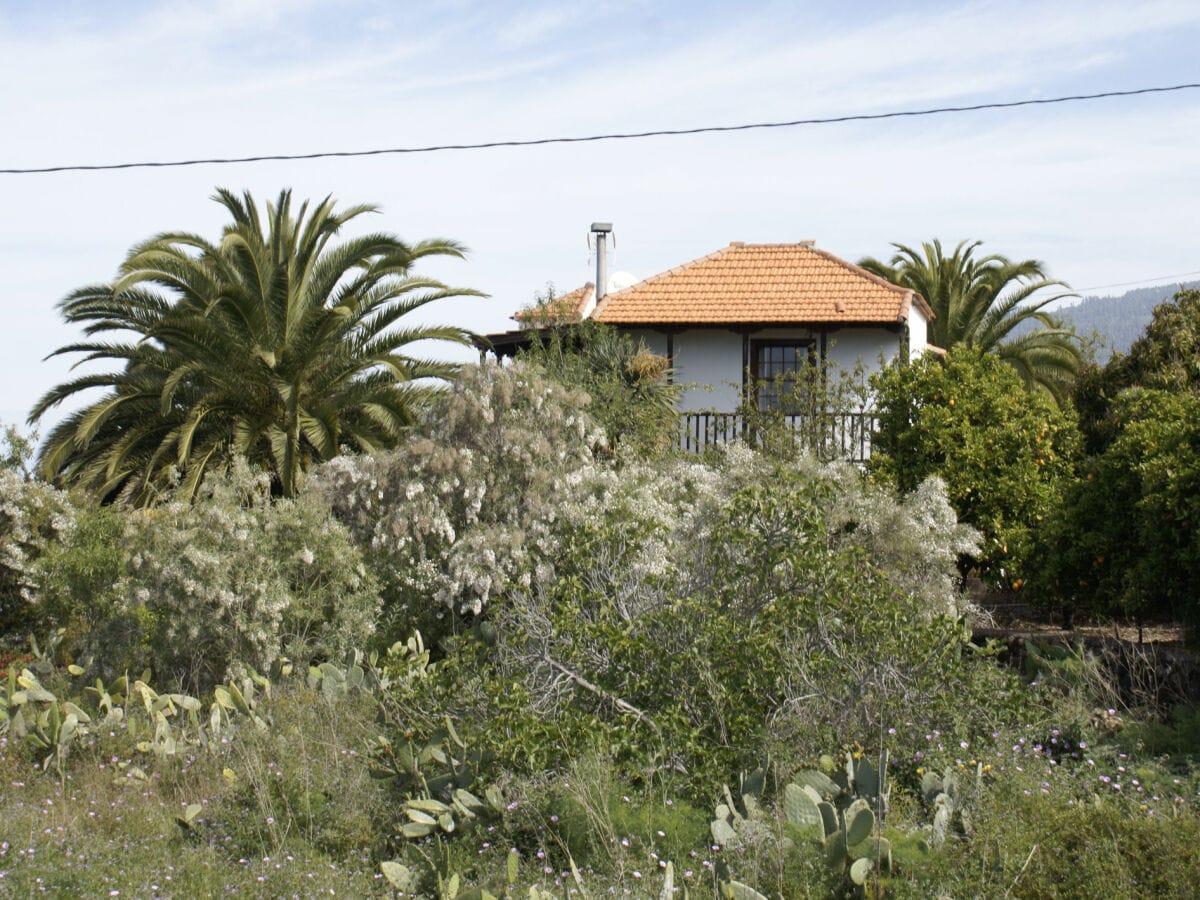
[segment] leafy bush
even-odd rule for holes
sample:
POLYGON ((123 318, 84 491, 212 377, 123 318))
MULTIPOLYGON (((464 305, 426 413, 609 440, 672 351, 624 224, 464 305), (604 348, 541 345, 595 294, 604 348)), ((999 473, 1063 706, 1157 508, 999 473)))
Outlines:
POLYGON ((120 601, 120 583, 124 573, 125 559, 124 541, 127 527, 126 511, 110 506, 104 507, 90 503, 77 507, 75 526, 70 532, 51 544, 33 566, 33 578, 37 586, 42 614, 46 624, 66 628, 70 635, 67 645, 87 645, 95 628, 116 614, 120 601))
POLYGON ((26 479, 16 467, 2 466, 0 470, 0 640, 22 640, 34 631, 44 631, 49 623, 48 612, 41 607, 35 572, 36 563, 48 550, 71 533, 75 525, 75 508, 67 494, 45 483, 26 479))
POLYGON ((660 456, 675 447, 678 431, 678 415, 675 405, 680 389, 670 381, 669 362, 609 325, 589 320, 533 331, 529 347, 520 354, 520 359, 560 384, 586 392, 592 401, 589 408, 594 421, 606 431, 608 447, 638 458, 660 456))
POLYGON ((1088 460, 1084 476, 1073 484, 1062 507, 1048 524, 1046 542, 1054 551, 1043 554, 1044 597, 1105 614, 1172 617, 1200 625, 1200 529, 1200 394, 1131 388, 1112 404, 1114 436, 1103 453, 1088 460))
POLYGON ((450 629, 459 616, 479 615, 493 599, 511 586, 550 576, 554 548, 553 525, 560 506, 592 468, 595 450, 605 441, 584 410, 587 398, 545 378, 529 367, 516 363, 508 367, 486 366, 466 371, 453 391, 448 392, 422 429, 396 450, 367 457, 334 459, 315 475, 312 483, 348 528, 381 578, 388 620, 384 631, 393 638, 405 636, 416 626, 432 640, 450 629))
POLYGON ((1024 578, 1038 524, 1057 506, 1064 480, 1072 474, 1078 455, 1079 433, 1072 413, 1060 409, 1046 394, 1028 391, 1012 368, 994 356, 958 348, 941 359, 928 354, 910 365, 890 367, 877 375, 873 382, 878 395, 879 425, 872 446, 871 471, 906 493, 930 476, 941 477, 960 520, 980 530, 983 540, 981 550, 965 558, 995 585, 1019 587, 1024 578))
POLYGON ((493 610, 495 645, 492 653, 508 704, 495 712, 516 751, 552 729, 566 754, 586 745, 589 735, 605 734, 623 761, 657 758, 709 790, 749 754, 777 745, 796 755, 868 734, 882 718, 926 721, 947 711, 949 683, 961 691, 976 677, 976 667, 963 661, 963 634, 953 576, 955 552, 972 541, 964 528, 931 535, 927 522, 953 520, 938 485, 931 483, 905 507, 848 469, 773 463, 743 448, 732 448, 722 468, 682 461, 659 467, 628 467, 595 482, 583 502, 563 506, 557 579, 514 589, 493 610), (924 540, 933 547, 912 560, 904 550, 924 540))
POLYGON ((157 507, 131 513, 127 573, 121 584, 123 599, 118 615, 141 614, 149 627, 150 660, 159 679, 201 689, 237 671, 242 664, 263 672, 282 654, 301 659, 340 657, 350 648, 361 645, 372 633, 379 603, 377 590, 345 528, 331 518, 327 508, 316 494, 271 504, 268 479, 239 463, 229 475, 209 477, 195 503, 176 498, 157 507))

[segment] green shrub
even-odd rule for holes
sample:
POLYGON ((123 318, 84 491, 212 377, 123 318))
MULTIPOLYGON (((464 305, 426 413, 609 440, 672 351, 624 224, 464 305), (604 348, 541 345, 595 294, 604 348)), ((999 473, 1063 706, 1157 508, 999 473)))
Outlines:
POLYGON ((609 325, 589 319, 583 321, 532 332, 530 345, 518 357, 527 365, 536 368, 561 385, 587 393, 591 416, 607 435, 607 446, 615 452, 641 459, 661 456, 675 448, 678 434, 678 414, 675 405, 680 389, 670 381, 669 362, 609 325))
POLYGON ((960 520, 980 530, 983 542, 980 550, 964 559, 996 586, 1019 588, 1025 578, 1037 528, 1058 504, 1063 483, 1074 472, 1080 440, 1073 414, 1060 409, 1048 395, 1028 391, 1014 369, 995 356, 957 347, 943 359, 928 354, 910 365, 889 367, 874 378, 880 421, 872 446, 871 472, 908 493, 932 475, 941 478, 960 520))
MULTIPOLYGON (((970 536, 956 527, 931 535, 926 515, 897 502, 844 470, 770 463, 743 448, 730 451, 725 468, 683 462, 657 468, 630 466, 595 482, 585 501, 562 507, 557 579, 514 590, 493 611, 498 732, 510 734, 512 749, 534 745, 549 756, 536 764, 553 767, 585 746, 589 736, 601 735, 623 766, 653 757, 686 774, 696 792, 711 791, 737 766, 771 748, 798 758, 819 748, 867 737, 885 721, 930 721, 953 712, 958 696, 1002 688, 990 701, 1000 709, 1012 682, 987 677, 989 661, 964 660, 964 634, 953 586, 954 548, 970 536), (935 547, 905 564, 903 548, 924 539, 935 547)), ((950 518, 939 488, 931 483, 915 503, 928 505, 936 522, 950 518)))
POLYGON ((1114 435, 1103 452, 1086 463, 1084 476, 1072 485, 1063 504, 1048 524, 1043 562, 1043 597, 1048 602, 1063 602, 1106 615, 1165 616, 1200 625, 1200 531, 1200 395, 1131 388, 1112 404, 1114 435))
POLYGON ((34 565, 34 576, 40 597, 40 607, 46 622, 68 629, 72 636, 66 643, 87 648, 92 630, 116 613, 120 599, 120 582, 124 572, 125 556, 124 545, 127 523, 125 510, 88 504, 77 509, 75 526, 69 533, 50 545, 34 565))

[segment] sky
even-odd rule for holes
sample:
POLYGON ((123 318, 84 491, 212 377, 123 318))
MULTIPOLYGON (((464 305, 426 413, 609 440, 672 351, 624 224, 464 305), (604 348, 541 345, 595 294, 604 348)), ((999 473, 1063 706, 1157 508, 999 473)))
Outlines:
MULTIPOLYGON (((1038 2, 534 2, 242 0, 168 3, 0 2, 0 168, 342 151, 763 122, 1054 97, 1200 81, 1200 5, 1193 0, 1038 2)), ((1089 293, 1120 293, 1102 286, 1157 281, 1200 271, 1200 89, 1175 93, 943 116, 599 143, 372 157, 100 172, 0 176, 0 267, 5 325, 0 331, 0 422, 19 425, 45 390, 71 377, 71 357, 42 358, 82 336, 61 321, 56 304, 74 288, 110 281, 129 247, 159 232, 183 230, 217 238, 226 216, 211 198, 217 186, 268 200, 290 187, 296 197, 377 204, 382 213, 354 221, 358 230, 386 230, 406 240, 451 237, 471 249, 466 261, 437 260, 419 271, 490 295, 427 306, 418 319, 490 332, 512 328, 509 316, 551 284, 564 293, 595 277, 587 232, 592 221, 612 221, 616 238, 610 267, 644 278, 736 242, 806 241, 849 260, 890 254, 890 242, 982 240, 986 251, 1043 260, 1051 275, 1089 293)))

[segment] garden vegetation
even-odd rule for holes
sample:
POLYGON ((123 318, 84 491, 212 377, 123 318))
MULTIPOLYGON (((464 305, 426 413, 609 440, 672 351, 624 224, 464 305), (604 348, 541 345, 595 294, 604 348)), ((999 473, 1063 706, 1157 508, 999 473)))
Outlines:
POLYGON ((873 385, 882 420, 871 470, 818 461, 769 433, 698 458, 673 452, 667 369, 609 332, 556 337, 513 364, 464 367, 443 391, 429 392, 385 443, 307 452, 303 466, 238 436, 194 478, 40 480, 22 436, 10 430, 0 467, 0 777, 3 783, 0 893, 94 896, 366 896, 489 897, 1190 896, 1199 877, 1195 714, 1182 707, 1156 719, 1111 689, 1101 663, 1081 650, 1033 652, 1024 671, 1001 664, 1001 647, 970 640, 979 611, 962 591, 964 574, 1101 611, 1146 596, 1145 609, 1187 614, 1192 505, 1193 394, 1132 383, 1106 393, 1082 419, 1104 442, 1084 440, 1074 410, 1027 388, 1014 370, 972 347, 882 375, 873 385), (1086 520, 1111 569, 1067 553, 1048 563, 1047 540, 1070 542, 1086 520), (1095 520, 1095 482, 1138 510, 1106 533, 1095 520), (1171 568, 1172 585, 1138 567, 1135 546, 1171 568), (1084 570, 1107 590, 1057 589, 1084 570))

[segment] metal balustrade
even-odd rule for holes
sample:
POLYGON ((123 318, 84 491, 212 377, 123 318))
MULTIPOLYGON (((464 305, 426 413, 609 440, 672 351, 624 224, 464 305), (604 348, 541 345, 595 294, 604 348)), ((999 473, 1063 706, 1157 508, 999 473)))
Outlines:
POLYGON ((737 440, 743 440, 752 445, 759 443, 763 428, 781 427, 789 431, 808 449, 824 460, 840 459, 858 463, 865 463, 871 456, 871 436, 877 424, 877 416, 871 412, 819 413, 788 413, 768 418, 761 415, 748 416, 742 413, 700 411, 680 413, 679 447, 685 451, 698 452, 737 440))

